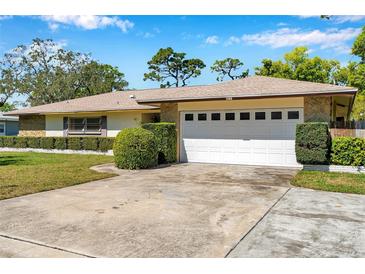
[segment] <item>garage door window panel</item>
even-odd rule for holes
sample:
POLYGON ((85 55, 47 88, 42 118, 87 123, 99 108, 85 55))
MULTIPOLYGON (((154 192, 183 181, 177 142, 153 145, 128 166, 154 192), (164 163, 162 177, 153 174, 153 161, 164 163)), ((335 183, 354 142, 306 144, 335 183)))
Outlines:
POLYGON ((293 120, 298 120, 299 118, 299 111, 288 111, 288 119, 293 120))
POLYGON ((248 112, 241 112, 240 115, 240 120, 250 120, 250 113, 248 112))
POLYGON ((212 113, 211 116, 211 120, 214 121, 219 121, 221 118, 221 114, 219 113, 212 113))
POLYGON ((255 112, 255 120, 265 120, 266 118, 266 113, 264 112, 255 112))
POLYGON ((225 120, 230 121, 236 120, 235 119, 235 113, 231 112, 229 113, 225 113, 225 120))
POLYGON ((198 121, 206 121, 207 119, 207 114, 205 113, 199 113, 198 116, 198 121))
POLYGON ((275 112, 271 112, 271 120, 281 120, 282 118, 282 112, 280 111, 273 111, 275 112))
POLYGON ((194 115, 190 113, 189 114, 185 114, 185 121, 193 121, 194 119, 194 115))

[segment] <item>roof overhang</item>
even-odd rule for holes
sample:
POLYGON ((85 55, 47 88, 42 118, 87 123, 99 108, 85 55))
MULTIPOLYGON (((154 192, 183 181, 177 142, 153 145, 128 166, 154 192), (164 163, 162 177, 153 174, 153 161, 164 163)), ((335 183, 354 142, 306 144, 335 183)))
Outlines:
POLYGON ((91 113, 110 112, 114 113, 115 112, 137 112, 135 111, 144 112, 148 112, 152 111, 159 110, 158 106, 152 106, 148 108, 118 109, 106 109, 86 110, 62 111, 63 112, 57 111, 50 111, 30 112, 21 112, 21 110, 16 111, 12 112, 6 113, 6 115, 11 116, 16 116, 23 115, 21 116, 41 115, 55 115, 60 114, 58 115, 72 114, 76 114, 83 113, 87 114, 91 113))
POLYGON ((347 89, 349 90, 334 91, 314 92, 296 93, 276 94, 254 95, 236 96, 238 95, 232 96, 227 95, 225 96, 217 96, 195 97, 189 97, 171 98, 149 99, 144 99, 136 100, 137 103, 142 104, 166 103, 168 102, 172 103, 181 102, 208 101, 227 100, 227 101, 232 100, 258 99, 273 98, 295 97, 312 96, 316 95, 321 96, 346 95, 355 95, 358 89, 347 89))

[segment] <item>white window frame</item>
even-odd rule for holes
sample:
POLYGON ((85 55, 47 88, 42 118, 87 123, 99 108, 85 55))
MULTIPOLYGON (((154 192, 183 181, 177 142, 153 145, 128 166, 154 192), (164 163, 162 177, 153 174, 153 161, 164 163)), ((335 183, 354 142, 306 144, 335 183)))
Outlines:
POLYGON ((5 136, 6 134, 6 123, 4 122, 0 122, 0 125, 4 125, 4 131, 2 134, 0 131, 0 136, 5 136))
POLYGON ((100 116, 92 117, 92 116, 90 117, 69 117, 68 120, 68 135, 101 135, 102 131, 102 117, 100 116), (93 119, 97 118, 100 119, 100 126, 99 130, 90 131, 86 130, 87 128, 87 119, 93 119), (72 130, 70 126, 71 124, 71 119, 83 119, 83 129, 81 130, 72 130))

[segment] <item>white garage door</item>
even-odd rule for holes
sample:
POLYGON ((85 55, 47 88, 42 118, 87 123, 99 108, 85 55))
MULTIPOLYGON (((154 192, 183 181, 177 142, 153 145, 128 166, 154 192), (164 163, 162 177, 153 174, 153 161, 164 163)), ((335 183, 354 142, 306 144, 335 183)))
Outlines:
POLYGON ((181 143, 180 158, 182 162, 194 162, 217 163, 261 165, 290 166, 297 166, 295 154, 295 134, 296 124, 303 122, 303 108, 289 109, 265 109, 243 110, 213 111, 203 111, 181 112, 181 143))

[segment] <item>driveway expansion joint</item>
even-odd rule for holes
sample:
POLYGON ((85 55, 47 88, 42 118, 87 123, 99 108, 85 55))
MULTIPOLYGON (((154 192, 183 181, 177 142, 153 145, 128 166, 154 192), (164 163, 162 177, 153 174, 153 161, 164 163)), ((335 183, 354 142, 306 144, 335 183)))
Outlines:
POLYGON ((285 192, 265 213, 250 229, 247 233, 245 233, 241 239, 231 248, 225 256, 226 259, 230 254, 245 238, 256 228, 259 223, 263 221, 263 220, 271 211, 287 194, 292 188, 290 186, 285 192))
POLYGON ((16 237, 0 233, 0 237, 1 237, 12 240, 17 241, 23 242, 31 244, 48 248, 58 250, 64 252, 81 256, 89 258, 96 258, 96 256, 90 255, 85 254, 80 252, 74 251, 55 246, 49 245, 35 241, 34 241, 27 239, 16 237))

